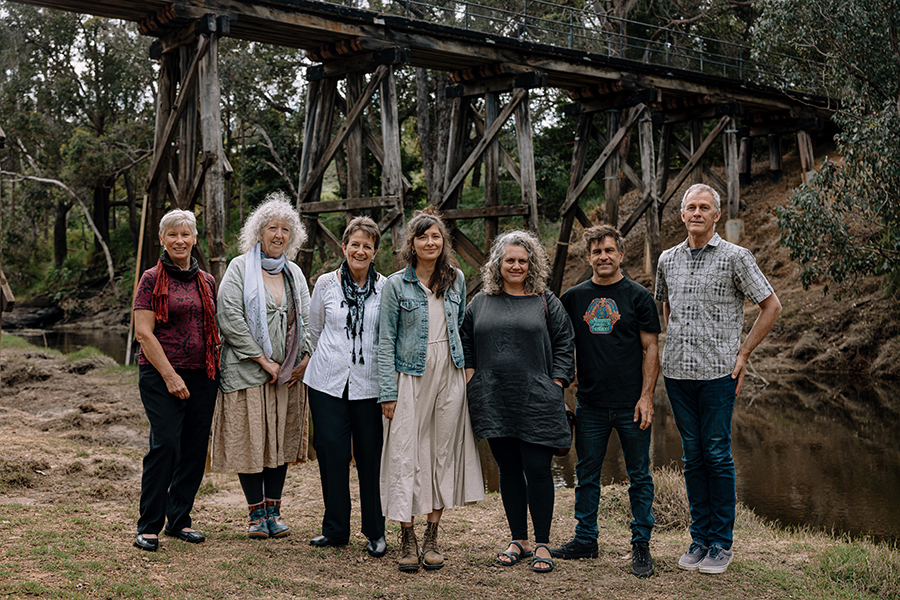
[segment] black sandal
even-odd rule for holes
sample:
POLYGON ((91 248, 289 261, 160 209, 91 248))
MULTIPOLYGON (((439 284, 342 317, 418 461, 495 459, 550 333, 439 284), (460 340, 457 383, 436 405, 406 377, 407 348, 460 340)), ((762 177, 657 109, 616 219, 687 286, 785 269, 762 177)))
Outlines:
POLYGON ((535 544, 535 552, 532 561, 532 571, 540 573, 544 573, 552 571, 554 567, 554 563, 552 557, 545 558, 537 556, 536 550, 541 547, 546 548, 550 554, 550 548, 545 544, 535 544), (550 565, 547 567, 537 567, 536 563, 544 563, 550 565))
POLYGON ((513 566, 518 563, 522 559, 531 557, 534 552, 525 552, 521 544, 516 541, 511 541, 509 545, 515 545, 520 551, 517 553, 511 550, 504 551, 497 554, 496 562, 505 567, 513 566), (505 556, 509 558, 509 563, 500 559, 501 556, 505 556))

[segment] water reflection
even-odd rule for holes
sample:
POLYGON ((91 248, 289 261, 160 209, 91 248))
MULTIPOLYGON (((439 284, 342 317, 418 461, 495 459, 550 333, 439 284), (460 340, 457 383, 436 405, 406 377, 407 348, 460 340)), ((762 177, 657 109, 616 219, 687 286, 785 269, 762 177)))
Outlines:
POLYGON ((44 330, 32 330, 17 330, 9 332, 36 346, 52 348, 65 353, 70 353, 82 349, 87 346, 92 346, 114 359, 118 364, 124 364, 125 357, 126 331, 96 329, 75 331, 65 331, 52 329, 44 330))
MULTIPOLYGON (((765 389, 758 381, 749 381, 736 404, 733 426, 733 449, 736 465, 737 497, 763 517, 786 524, 804 525, 857 535, 871 535, 877 539, 900 540, 900 511, 895 510, 896 498, 900 497, 900 384, 853 376, 762 374, 770 383, 765 389)), ((653 466, 673 465, 681 469, 681 443, 661 380, 654 399, 656 409, 650 453, 653 466)), ((603 484, 628 481, 618 437, 613 433, 603 467, 603 484)), ((557 487, 575 486, 574 466, 577 458, 573 449, 567 457, 554 459, 553 472, 557 487)), ((499 490, 497 468, 484 441, 479 445, 487 490, 499 490)))

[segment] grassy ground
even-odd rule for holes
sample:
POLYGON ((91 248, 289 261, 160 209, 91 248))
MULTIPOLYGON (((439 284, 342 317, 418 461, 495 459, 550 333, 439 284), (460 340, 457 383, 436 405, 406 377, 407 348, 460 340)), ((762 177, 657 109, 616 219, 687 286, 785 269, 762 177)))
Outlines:
MULTIPOLYGON (((675 564, 689 542, 683 480, 676 471, 655 472, 657 525, 651 545, 657 574, 643 581, 630 575, 627 487, 605 486, 600 508, 600 556, 594 560, 558 561, 552 574, 533 574, 525 563, 507 569, 493 564, 495 552, 505 549, 508 533, 500 497, 491 493, 479 504, 446 512, 439 537, 448 563, 442 571, 403 575, 396 570, 398 524, 388 523, 389 554, 380 560, 365 555, 365 539, 357 533, 345 549, 315 549, 307 541, 319 533, 323 508, 316 462, 290 467, 283 514, 294 530, 283 540, 250 541, 245 537, 246 510, 235 475, 207 474, 194 507, 194 526, 208 535, 208 542, 197 547, 163 536, 159 553, 142 552, 133 547, 142 454, 147 432, 137 393, 133 369, 102 366, 83 374, 72 370, 73 363, 94 358, 90 351, 74 360, 22 346, 4 334, 0 364, 4 385, 0 392, 0 598, 391 598, 479 599, 508 598, 707 598, 900 599, 900 552, 896 547, 837 538, 821 532, 787 530, 761 521, 749 510, 740 506, 735 533, 735 561, 726 573, 715 577, 680 571, 675 564)), ((559 544, 572 537, 574 490, 557 490, 552 540, 559 544)), ((358 505, 354 499, 354 531, 359 530, 358 505)))

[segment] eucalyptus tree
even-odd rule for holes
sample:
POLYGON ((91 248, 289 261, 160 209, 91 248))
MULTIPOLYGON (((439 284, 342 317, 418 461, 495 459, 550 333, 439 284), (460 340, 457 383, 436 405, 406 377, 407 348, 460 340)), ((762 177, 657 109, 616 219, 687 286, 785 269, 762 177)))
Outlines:
POLYGON ((815 177, 795 191, 789 205, 778 211, 783 243, 802 266, 801 279, 805 286, 821 281, 837 286, 837 293, 849 291, 859 275, 886 275, 887 290, 895 295, 900 287, 900 109, 900 0, 821 0, 813 3, 800 0, 766 1, 757 37, 761 50, 776 50, 797 58, 783 58, 784 75, 791 82, 838 100, 833 119, 842 129, 835 139, 840 160, 826 159, 815 177))

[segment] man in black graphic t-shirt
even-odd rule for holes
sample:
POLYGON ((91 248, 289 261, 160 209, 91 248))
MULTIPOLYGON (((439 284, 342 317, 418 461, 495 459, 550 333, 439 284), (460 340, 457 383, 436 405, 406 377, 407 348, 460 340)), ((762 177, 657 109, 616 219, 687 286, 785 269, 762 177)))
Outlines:
POLYGON ((615 428, 620 439, 630 482, 629 494, 632 512, 632 573, 639 577, 649 577, 654 571, 648 544, 655 519, 653 511, 654 486, 650 472, 649 452, 653 412, 653 396, 659 371, 658 338, 660 327, 656 305, 650 292, 621 273, 621 263, 624 256, 624 242, 619 230, 602 224, 584 231, 584 238, 593 272, 591 279, 569 289, 560 298, 574 326, 576 347, 577 419, 575 446, 578 457, 575 514, 577 521, 574 539, 550 551, 554 557, 567 558, 597 557, 597 515, 601 484, 601 470, 611 432, 615 428))

